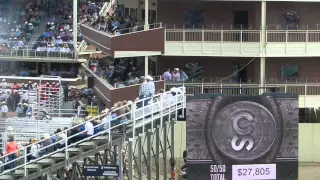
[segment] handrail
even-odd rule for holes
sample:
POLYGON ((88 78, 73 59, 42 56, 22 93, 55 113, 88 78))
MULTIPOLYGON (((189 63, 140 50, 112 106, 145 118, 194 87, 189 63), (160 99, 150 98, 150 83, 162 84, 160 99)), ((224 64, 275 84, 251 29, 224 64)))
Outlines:
POLYGON ((128 31, 128 33, 122 33, 119 35, 113 35, 113 34, 102 31, 101 31, 90 26, 85 24, 80 24, 83 26, 93 31, 101 34, 102 35, 110 37, 110 38, 115 37, 132 33, 141 32, 146 31, 159 28, 162 28, 162 23, 155 23, 153 24, 148 24, 148 26, 147 30, 145 30, 145 25, 142 25, 129 28, 126 28, 118 30, 116 31, 125 32, 123 31, 128 31))
MULTIPOLYGON (((118 88, 122 88, 136 85, 140 83, 139 82, 135 84, 129 85, 127 86, 127 85, 123 87, 117 87, 121 84, 129 84, 129 81, 131 80, 128 80, 126 81, 114 83, 114 87, 118 89, 118 88)), ((153 82, 162 81, 162 76, 160 75, 156 76, 151 76, 153 77, 153 81, 155 81, 153 82)), ((140 82, 140 79, 139 80, 140 82)))
MULTIPOLYGON (((153 128, 153 123, 154 119, 148 120, 146 122, 145 117, 152 116, 156 113, 167 114, 163 112, 171 113, 171 111, 176 111, 181 108, 185 107, 185 101, 184 88, 180 87, 180 94, 176 94, 173 99, 164 99, 167 95, 173 93, 170 91, 154 95, 151 99, 155 99, 159 98, 161 100, 156 102, 145 105, 146 101, 150 100, 150 98, 141 99, 132 103, 119 107, 113 109, 108 113, 104 113, 77 125, 62 131, 54 136, 49 136, 52 138, 62 133, 65 133, 67 137, 65 141, 58 141, 48 146, 43 147, 37 150, 40 151, 61 143, 65 142, 65 147, 53 152, 40 157, 30 162, 26 162, 27 158, 32 153, 27 153, 27 148, 32 146, 33 144, 28 145, 18 149, 17 151, 5 155, 7 156, 16 153, 20 151, 24 151, 24 156, 18 157, 16 159, 7 162, 0 166, 0 168, 5 166, 11 163, 17 162, 22 159, 24 159, 24 164, 16 166, 16 167, 0 174, 0 176, 13 171, 22 167, 24 167, 26 174, 26 166, 39 160, 65 150, 66 159, 69 159, 68 152, 68 148, 80 143, 88 140, 98 136, 102 134, 108 133, 108 142, 111 142, 111 131, 129 123, 133 122, 133 137, 135 134, 135 128, 143 127, 143 133, 144 131, 144 125, 150 123, 153 128), (95 128, 99 126, 108 125, 108 129, 101 131, 100 132, 75 143, 68 145, 68 140, 85 132, 85 130, 71 136, 68 136, 67 132, 73 129, 84 125, 88 122, 107 115, 112 115, 110 114, 126 108, 130 108, 130 111, 111 119, 111 121, 103 122, 93 127, 95 128), (131 119, 125 122, 121 122, 117 125, 111 127, 111 122, 117 120, 122 117, 126 117, 129 113, 131 115, 131 119), (140 113, 142 113, 141 117, 135 115, 140 113), (142 118, 142 122, 138 123, 136 122, 142 118), (138 108, 141 103, 142 107, 138 108), (174 106, 174 110, 170 109, 174 106), (181 104, 181 107, 178 105, 181 104)), ((47 139, 44 139, 36 143, 39 144, 47 139)))

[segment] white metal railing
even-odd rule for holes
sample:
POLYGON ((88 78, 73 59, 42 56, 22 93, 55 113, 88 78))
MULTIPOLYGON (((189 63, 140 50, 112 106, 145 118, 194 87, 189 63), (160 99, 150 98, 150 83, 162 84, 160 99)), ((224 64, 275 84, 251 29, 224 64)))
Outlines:
MULTIPOLYGON (((189 42, 187 41, 194 42, 242 42, 246 43, 255 42, 260 42, 260 38, 261 32, 260 30, 218 30, 196 29, 166 29, 166 41, 171 42, 189 42)), ((320 30, 266 30, 266 42, 274 43, 275 42, 285 42, 289 43, 294 42, 320 42, 320 30)))
POLYGON ((80 44, 78 45, 77 50, 79 53, 80 53, 86 50, 87 46, 87 44, 85 40, 82 40, 80 44))
POLYGON ((277 42, 284 42, 288 43, 295 42, 320 42, 320 30, 270 30, 266 31, 266 42, 274 43, 277 42))
POLYGON ((263 87, 260 86, 260 84, 249 84, 241 83, 243 84, 212 83, 165 83, 166 88, 179 87, 183 86, 186 90, 186 94, 194 94, 215 93, 220 94, 239 95, 243 94, 252 95, 259 95, 259 91, 262 90, 265 92, 280 92, 291 93, 299 95, 320 95, 320 84, 316 84, 312 83, 308 84, 306 83, 300 84, 296 83, 288 84, 282 83, 284 84, 274 84, 268 83, 263 87))
POLYGON ((103 6, 100 11, 99 14, 99 16, 104 17, 106 16, 108 11, 107 8, 108 8, 110 3, 109 2, 105 2, 103 5, 103 6))
MULTIPOLYGON (((28 97, 28 102, 26 103, 31 104, 36 104, 37 102, 38 95, 37 91, 33 90, 26 90, 20 89, 16 91, 19 93, 20 97, 23 97, 23 94, 26 93, 27 93, 28 97)), ((5 93, 14 91, 12 89, 8 88, 1 88, 0 91, 4 92, 5 93)), ((20 102, 22 102, 22 98, 20 98, 20 102)))
MULTIPOLYGON (((0 176, 11 172, 17 169, 24 169, 25 177, 27 174, 27 165, 36 162, 41 159, 48 157, 56 153, 65 151, 65 159, 68 160, 69 158, 68 148, 73 147, 79 143, 84 142, 101 135, 107 134, 108 139, 108 143, 109 141, 112 145, 111 132, 125 125, 132 126, 132 137, 133 139, 137 128, 142 128, 142 133, 147 132, 147 128, 146 130, 144 125, 151 124, 151 128, 154 128, 154 121, 159 120, 162 127, 163 121, 163 117, 169 115, 169 119, 172 113, 176 114, 174 115, 176 120, 178 115, 177 111, 180 109, 185 108, 186 104, 186 98, 184 92, 184 88, 179 88, 179 92, 171 98, 167 98, 173 93, 170 91, 161 94, 157 94, 152 97, 153 102, 147 103, 143 103, 150 100, 150 98, 142 99, 130 104, 115 108, 108 113, 105 113, 88 120, 88 121, 72 127, 61 132, 66 134, 67 138, 63 141, 58 141, 48 146, 39 148, 39 151, 43 150, 47 148, 55 146, 59 143, 63 143, 66 145, 64 147, 53 152, 45 155, 30 162, 27 162, 27 156, 31 156, 31 153, 27 153, 27 148, 32 146, 28 145, 18 149, 20 150, 17 151, 20 152, 24 155, 18 156, 15 160, 9 161, 0 166, 1 169, 11 163, 15 163, 17 165, 12 169, 8 170, 0 174, 0 176), (117 117, 113 118, 109 121, 104 121, 100 124, 97 125, 93 128, 100 126, 108 126, 107 128, 92 136, 83 139, 77 142, 72 144, 68 144, 68 141, 72 138, 79 135, 84 133, 85 131, 80 132, 76 134, 69 136, 67 132, 75 128, 82 126, 89 121, 102 118, 111 114, 112 113, 122 111, 128 108, 131 110, 123 114, 118 113, 117 117), (119 124, 114 125, 110 124, 118 121, 120 117, 128 120, 124 122, 120 121, 119 124), (19 160, 23 162, 23 164, 18 164, 19 160), (130 119, 126 118, 130 114, 130 119)), ((12 152, 6 155, 14 154, 18 152, 12 152)), ((40 143, 44 140, 36 142, 40 143)))
POLYGON ((12 49, 9 49, 5 51, 0 51, 0 56, 11 57, 30 58, 51 58, 68 59, 74 59, 74 52, 72 51, 67 52, 61 51, 38 51, 33 49, 29 49, 28 46, 24 48, 26 49, 20 49, 16 50, 12 49))
POLYGON ((257 30, 212 30, 190 29, 166 29, 166 41, 173 42, 198 41, 203 42, 242 42, 240 41, 247 42, 260 42, 260 37, 261 31, 257 30))

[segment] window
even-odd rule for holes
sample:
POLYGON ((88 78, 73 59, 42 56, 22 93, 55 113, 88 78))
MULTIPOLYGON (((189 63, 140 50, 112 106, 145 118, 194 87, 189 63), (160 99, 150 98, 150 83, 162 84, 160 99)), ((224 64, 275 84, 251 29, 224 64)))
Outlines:
POLYGON ((129 8, 124 8, 124 16, 127 17, 130 15, 129 12, 129 8))
POLYGON ((281 78, 284 79, 294 79, 298 78, 298 65, 288 64, 283 64, 281 67, 281 78))
POLYGON ((186 10, 185 13, 185 27, 188 28, 202 28, 204 23, 203 15, 203 11, 201 10, 193 11, 195 10, 186 10))
POLYGON ((137 14, 137 9, 134 8, 130 8, 130 16, 135 19, 138 19, 137 14))

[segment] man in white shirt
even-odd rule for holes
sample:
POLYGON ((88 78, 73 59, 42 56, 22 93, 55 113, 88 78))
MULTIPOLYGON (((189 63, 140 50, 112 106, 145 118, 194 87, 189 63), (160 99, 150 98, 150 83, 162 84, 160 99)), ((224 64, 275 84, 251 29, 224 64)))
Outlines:
POLYGON ((84 135, 85 133, 85 138, 92 136, 94 133, 94 127, 92 122, 91 121, 87 121, 85 125, 85 130, 84 135))

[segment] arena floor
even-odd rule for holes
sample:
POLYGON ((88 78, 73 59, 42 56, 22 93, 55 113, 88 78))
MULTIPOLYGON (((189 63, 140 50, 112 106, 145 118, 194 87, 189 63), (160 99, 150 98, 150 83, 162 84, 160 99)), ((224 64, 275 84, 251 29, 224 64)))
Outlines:
POLYGON ((299 163, 299 180, 320 180, 320 163, 299 163))

